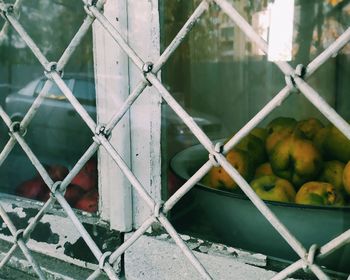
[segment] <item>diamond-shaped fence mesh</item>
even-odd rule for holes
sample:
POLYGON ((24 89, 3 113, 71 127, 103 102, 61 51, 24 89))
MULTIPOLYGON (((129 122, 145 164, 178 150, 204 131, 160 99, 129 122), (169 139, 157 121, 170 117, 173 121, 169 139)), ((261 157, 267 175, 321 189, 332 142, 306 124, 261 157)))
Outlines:
POLYGON ((274 214, 264 202, 259 198, 246 181, 226 159, 225 155, 231 149, 261 121, 289 96, 290 91, 296 88, 337 127, 350 139, 350 126, 319 95, 305 80, 330 57, 336 54, 350 39, 350 28, 346 31, 322 53, 306 67, 299 65, 295 70, 286 62, 275 62, 286 77, 287 85, 277 94, 239 131, 223 146, 215 145, 171 94, 157 77, 158 72, 188 34, 195 23, 208 9, 210 5, 218 5, 245 34, 249 39, 257 44, 263 51, 267 52, 267 44, 227 0, 202 1, 196 8, 188 20, 156 62, 144 62, 122 37, 118 31, 103 14, 102 10, 105 0, 93 1, 83 0, 87 16, 80 28, 68 46, 58 62, 49 62, 16 18, 16 11, 21 1, 17 1, 14 5, 0 1, 0 12, 6 22, 0 34, 4 34, 10 25, 15 29, 39 61, 49 79, 21 122, 13 122, 1 107, 0 115, 10 131, 11 137, 0 155, 0 160, 2 164, 18 142, 51 191, 50 198, 25 229, 17 230, 3 208, 0 206, 0 215, 10 230, 14 243, 11 249, 0 263, 0 267, 4 266, 19 246, 41 280, 46 278, 25 244, 31 233, 44 214, 57 201, 65 211, 99 263, 99 268, 87 279, 95 279, 104 271, 110 279, 119 279, 112 267, 113 263, 155 222, 160 223, 173 239, 184 254, 204 279, 213 279, 181 238, 167 218, 166 215, 183 196, 214 166, 220 165, 238 184, 243 191, 267 220, 298 255, 300 259, 285 269, 275 275, 273 279, 283 279, 299 269, 309 269, 320 279, 330 279, 317 264, 317 259, 325 256, 347 243, 350 238, 350 230, 347 231, 320 247, 313 245, 309 248, 305 248, 274 214), (189 128, 208 152, 209 160, 163 204, 153 200, 114 147, 109 143, 109 135, 117 124, 147 86, 155 87, 162 97, 189 128), (96 152, 99 147, 103 147, 120 168, 138 194, 152 210, 152 215, 122 244, 113 252, 102 252, 85 229, 64 197, 65 189, 82 167, 96 152), (62 78, 62 70, 94 21, 98 21, 116 42, 125 52, 140 71, 140 81, 121 107, 106 125, 96 124, 73 94, 62 78), (58 86, 93 133, 93 142, 62 182, 53 182, 43 165, 27 144, 23 136, 29 124, 36 113, 53 82, 58 86))

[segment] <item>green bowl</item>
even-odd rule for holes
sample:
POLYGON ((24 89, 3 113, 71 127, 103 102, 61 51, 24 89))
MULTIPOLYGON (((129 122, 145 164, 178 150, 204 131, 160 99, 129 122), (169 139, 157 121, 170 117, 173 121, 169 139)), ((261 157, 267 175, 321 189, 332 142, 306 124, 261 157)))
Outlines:
MULTIPOLYGON (((241 192, 231 192, 213 189, 202 184, 197 184, 192 191, 199 213, 203 213, 225 244, 247 250, 290 261, 298 260, 298 256, 288 244, 245 195, 241 192)), ((307 250, 314 244, 321 246, 327 243, 350 228, 350 207, 313 206, 301 205, 293 203, 285 203, 266 201, 267 205, 270 209, 307 250)), ((171 161, 171 168, 178 177, 186 180, 208 160, 208 153, 200 144, 188 148, 175 155, 171 161)), ((326 257, 317 259, 317 263, 335 271, 350 273, 350 244, 347 244, 326 257)))

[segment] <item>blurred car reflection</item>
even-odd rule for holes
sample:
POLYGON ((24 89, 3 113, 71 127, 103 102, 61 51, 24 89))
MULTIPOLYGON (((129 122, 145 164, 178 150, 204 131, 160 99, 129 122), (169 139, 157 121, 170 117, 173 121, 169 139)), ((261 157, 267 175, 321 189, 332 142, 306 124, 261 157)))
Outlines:
MULTIPOLYGON (((44 99, 37 113, 29 125, 28 132, 26 139, 35 153, 40 155, 45 158, 48 157, 45 162, 51 162, 51 158, 59 158, 64 162, 75 162, 83 153, 92 142, 92 133, 62 92, 54 83, 44 99)), ((188 128, 167 105, 163 106, 162 127, 162 131, 167 134, 167 141, 170 149, 167 152, 168 156, 172 156, 178 151, 196 143, 196 139, 188 128)), ((40 92, 48 78, 42 77, 34 80, 18 91, 9 95, 6 99, 5 104, 5 110, 13 121, 21 121, 40 92)), ((63 77, 64 81, 92 118, 96 120, 96 100, 94 79, 76 74, 70 74, 63 77)), ((189 110, 190 114, 196 122, 211 139, 215 139, 225 136, 225 130, 217 117, 201 112, 194 110, 189 110)))
MULTIPOLYGON (((49 90, 37 112, 30 124, 25 138, 30 146, 37 155, 45 158, 49 157, 47 161, 50 162, 49 158, 57 158, 64 162, 71 162, 76 160, 92 142, 92 133, 68 100, 54 82, 49 90)), ((45 76, 32 81, 18 91, 13 93, 9 94, 5 101, 5 110, 13 121, 21 121, 40 92, 47 80, 45 76)), ((95 89, 94 80, 95 79, 77 74, 64 75, 63 80, 92 118, 96 120, 95 89)))
POLYGON ((19 90, 19 88, 11 84, 7 83, 4 83, 0 84, 0 105, 3 106, 4 106, 6 97, 10 94, 9 93, 19 90))

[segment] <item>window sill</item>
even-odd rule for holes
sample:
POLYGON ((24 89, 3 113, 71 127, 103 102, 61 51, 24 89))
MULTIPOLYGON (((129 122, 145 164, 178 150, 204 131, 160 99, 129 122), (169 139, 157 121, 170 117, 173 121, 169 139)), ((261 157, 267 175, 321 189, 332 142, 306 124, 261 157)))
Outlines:
MULTIPOLYGON (((44 273, 48 275, 50 279, 86 279, 98 266, 96 261, 69 219, 61 208, 57 206, 43 216, 27 243, 34 256, 43 268, 44 273)), ((157 230, 155 226, 152 231, 146 233, 125 252, 125 279, 140 279, 177 279, 181 274, 183 279, 201 279, 198 274, 167 233, 157 230)), ((181 235, 181 237, 198 258, 214 279, 270 279, 279 270, 290 264, 279 260, 271 260, 264 255, 246 251, 187 235, 181 235)), ((108 223, 104 222, 96 215, 75 210, 78 217, 102 251, 114 251, 121 242, 120 232, 110 230, 108 223)), ((35 215, 44 203, 0 193, 1 203, 18 229, 26 228, 29 219, 35 215)), ((35 275, 30 265, 24 258, 21 252, 17 250, 4 269, 0 270, 0 278, 10 279, 7 274, 18 275, 22 271, 35 279, 35 275)), ((13 242, 13 238, 6 227, 2 226, 0 230, 0 259, 7 253, 13 242)), ((294 279, 313 279, 308 275, 302 272, 293 275, 294 279)), ((334 279, 347 279, 345 275, 333 275, 334 279)), ((115 269, 120 272, 120 266, 117 262, 115 269)), ((131 234, 126 234, 126 240, 131 234)))
MULTIPOLYGON (((178 280, 180 274, 182 279, 202 279, 198 273, 190 263, 174 242, 170 236, 162 231, 154 230, 145 234, 126 251, 125 258, 125 276, 127 280, 140 279, 144 280, 153 279, 157 279, 178 280)), ((284 260, 271 258, 261 254, 247 251, 228 246, 223 244, 212 242, 191 236, 182 234, 181 237, 213 278, 214 279, 242 279, 247 280, 254 279, 270 279, 279 271, 292 264, 284 260)), ((316 279, 314 275, 306 273, 302 271, 298 271, 292 275, 290 279, 316 279)), ((324 269, 334 280, 348 280, 348 275, 324 269)), ((125 238, 129 239, 129 234, 126 234, 125 238)))
MULTIPOLYGON (((98 266, 96 260, 71 221, 60 207, 56 205, 44 215, 33 231, 27 244, 30 250, 36 253, 43 254, 47 257, 52 258, 84 268, 95 270, 98 266)), ((97 215, 88 213, 78 210, 74 210, 82 224, 102 251, 113 251, 120 243, 120 233, 109 229, 109 224, 100 220, 97 215)), ((1 204, 9 215, 17 230, 26 228, 28 224, 29 219, 35 216, 41 208, 43 204, 42 202, 34 201, 6 194, 0 194, 1 204)), ((0 241, 8 246, 15 241, 4 223, 0 229, 0 241)), ((7 253, 6 246, 0 246, 0 252, 7 253)))
MULTIPOLYGON (((162 234, 158 236, 143 236, 126 252, 125 259, 125 263, 126 279, 130 280, 137 279, 157 279, 178 280, 181 274, 181 279, 202 279, 201 277, 176 245, 171 240, 167 234, 162 234)), ((214 279, 270 279, 275 273, 264 268, 266 265, 266 257, 259 254, 253 254, 222 245, 205 242, 201 240, 192 238, 188 236, 181 236, 194 252, 196 256, 214 279)))
MULTIPOLYGON (((86 279, 93 272, 92 268, 93 269, 97 268, 97 265, 89 265, 89 268, 76 265, 73 265, 69 262, 64 261, 59 259, 55 257, 51 257, 47 255, 33 252, 33 256, 40 264, 42 270, 47 279, 63 280, 81 280, 86 279)), ((5 266, 0 271, 0 279, 15 280, 22 279, 31 280, 38 279, 38 276, 37 276, 29 263, 24 257, 20 250, 16 250, 14 255, 5 266)), ((8 250, 12 244, 6 241, 0 240, 0 247, 1 249, 0 258, 3 258, 5 254, 8 250)), ((108 277, 102 276, 98 279, 104 280, 109 278, 108 277)))

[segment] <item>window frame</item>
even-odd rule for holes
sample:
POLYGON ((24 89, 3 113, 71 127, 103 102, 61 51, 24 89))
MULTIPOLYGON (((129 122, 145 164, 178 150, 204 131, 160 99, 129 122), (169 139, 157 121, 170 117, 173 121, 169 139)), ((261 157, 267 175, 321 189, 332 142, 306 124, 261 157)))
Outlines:
MULTIPOLYGON (((135 102, 115 128, 110 141, 138 179, 157 202, 161 200, 160 179, 160 121, 161 113, 160 109, 161 99, 158 92, 152 88, 147 88, 135 102)), ((111 116, 121 107, 126 99, 143 77, 140 72, 132 63, 124 51, 119 48, 109 34, 103 30, 99 23, 95 22, 93 26, 95 72, 97 101, 97 118, 99 122, 104 123, 110 120, 111 116), (107 94, 110 98, 108 100, 104 98, 107 94), (116 91, 119 96, 114 96, 116 91)), ((100 175, 99 180, 101 198, 101 218, 110 221, 112 228, 123 231, 129 231, 133 228, 137 228, 152 213, 149 208, 131 187, 129 182, 121 172, 109 155, 101 148, 99 152, 100 175)), ((148 61, 155 61, 159 56, 160 49, 159 34, 158 1, 140 1, 113 0, 105 2, 104 15, 119 30, 124 30, 122 36, 135 51, 148 61), (151 18, 150 22, 140 22, 138 11, 142 10, 144 19, 151 18)))

